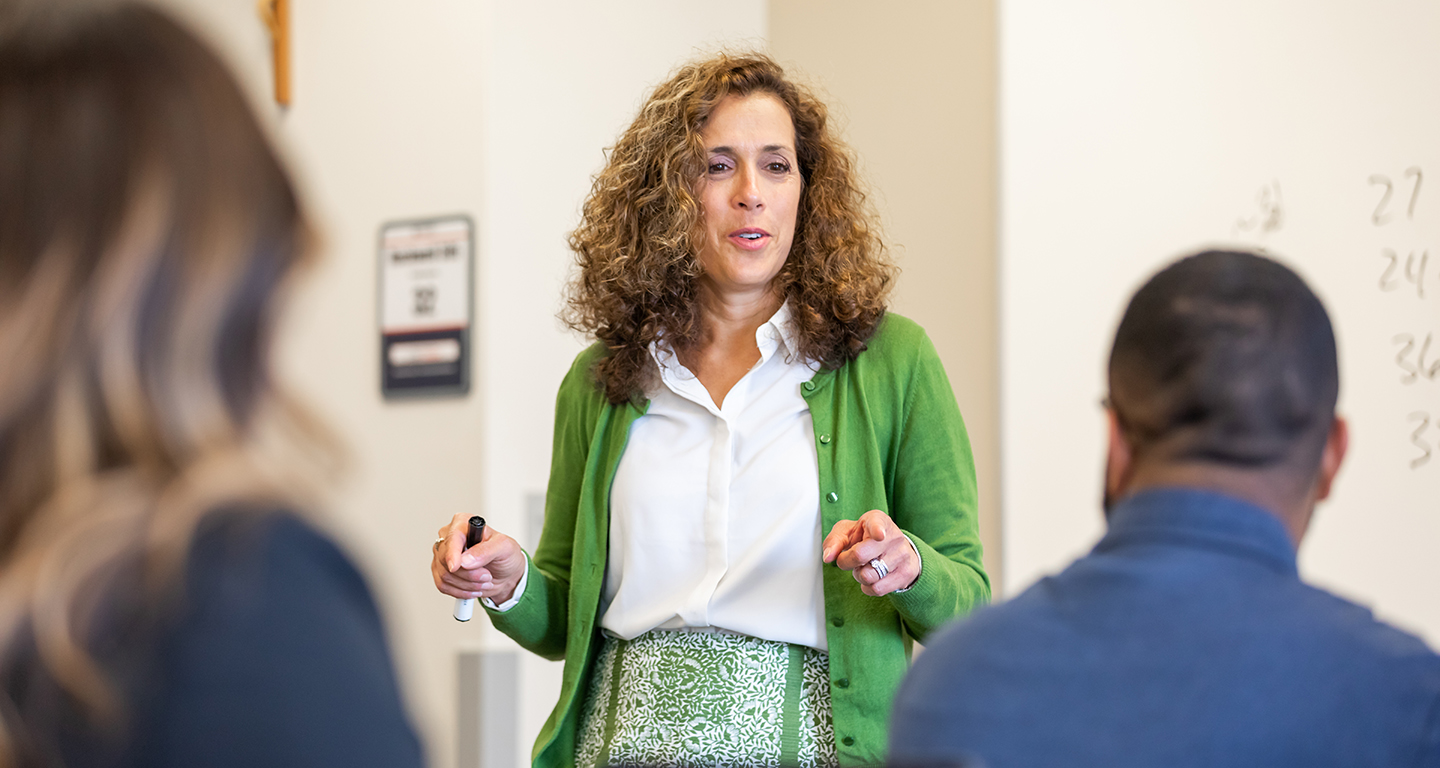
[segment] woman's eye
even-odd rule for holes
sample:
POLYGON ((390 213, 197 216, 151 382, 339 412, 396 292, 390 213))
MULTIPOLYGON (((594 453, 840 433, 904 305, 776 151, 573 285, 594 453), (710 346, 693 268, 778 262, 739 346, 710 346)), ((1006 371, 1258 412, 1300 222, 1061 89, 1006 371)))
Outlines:
POLYGON ((708 169, 709 173, 721 173, 729 169, 728 163, 720 161, 716 161, 709 164, 708 169))
POLYGON ((790 165, 787 163, 779 161, 775 161, 767 164, 767 168, 772 172, 777 173, 786 173, 790 171, 790 165))

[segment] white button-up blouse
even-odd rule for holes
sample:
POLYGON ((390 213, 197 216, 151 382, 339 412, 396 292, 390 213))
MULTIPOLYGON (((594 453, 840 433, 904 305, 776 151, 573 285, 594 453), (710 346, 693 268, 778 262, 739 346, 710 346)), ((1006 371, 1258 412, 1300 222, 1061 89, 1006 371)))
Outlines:
POLYGON ((611 489, 608 561, 600 624, 608 632, 628 640, 655 628, 709 627, 825 650, 818 470, 811 415, 800 389, 818 368, 797 358, 786 305, 755 332, 761 360, 716 405, 701 382, 662 344, 650 349, 661 370, 661 382, 650 395, 649 411, 634 422, 611 489))

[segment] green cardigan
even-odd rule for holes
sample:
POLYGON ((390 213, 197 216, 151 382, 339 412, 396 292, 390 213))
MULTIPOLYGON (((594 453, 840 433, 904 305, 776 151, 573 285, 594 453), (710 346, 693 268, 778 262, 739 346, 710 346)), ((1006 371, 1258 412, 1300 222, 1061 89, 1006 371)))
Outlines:
MULTIPOLYGON (((850 573, 829 565, 823 571, 834 730, 841 767, 883 763, 891 702, 908 667, 911 637, 922 642, 931 631, 989 599, 989 580, 983 570, 977 527, 975 471, 967 435, 946 374, 928 335, 912 321, 891 313, 882 320, 866 351, 837 370, 822 370, 801 387, 812 413, 818 457, 823 536, 840 519, 855 519, 870 509, 886 510, 921 552, 922 575, 910 591, 878 598, 864 595, 850 573)), ((598 610, 606 567, 610 487, 633 422, 648 409, 648 401, 611 406, 595 384, 592 368, 605 349, 597 343, 579 355, 558 391, 551 470, 541 539, 531 560, 527 589, 517 604, 505 613, 489 611, 494 626, 534 653, 565 662, 560 696, 531 753, 535 768, 572 766, 583 698, 598 647, 598 610)))

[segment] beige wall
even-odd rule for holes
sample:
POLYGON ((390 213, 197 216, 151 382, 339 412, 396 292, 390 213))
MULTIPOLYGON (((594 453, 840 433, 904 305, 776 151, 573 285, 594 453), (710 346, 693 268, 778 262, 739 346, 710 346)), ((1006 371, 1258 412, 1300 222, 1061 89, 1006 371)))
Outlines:
POLYGON ((925 326, 943 359, 969 429, 977 464, 986 566, 999 591, 1000 564, 997 305, 996 300, 996 0, 931 0, 882 4, 863 0, 770 0, 771 52, 798 74, 817 85, 859 157, 902 271, 893 307, 925 326))

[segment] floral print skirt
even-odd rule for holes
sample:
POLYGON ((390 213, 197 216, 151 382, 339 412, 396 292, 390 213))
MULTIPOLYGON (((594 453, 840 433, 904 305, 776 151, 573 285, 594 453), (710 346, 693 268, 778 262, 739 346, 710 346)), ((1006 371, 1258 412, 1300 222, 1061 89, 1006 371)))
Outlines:
POLYGON ((814 649, 720 631, 654 630, 629 641, 605 636, 583 706, 576 763, 581 768, 608 768, 612 766, 674 766, 678 768, 718 768, 734 766, 765 768, 830 768, 838 764, 831 717, 827 654, 814 649))

